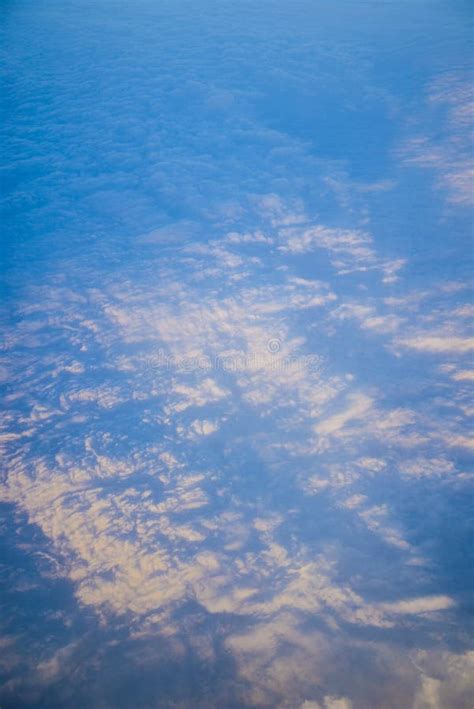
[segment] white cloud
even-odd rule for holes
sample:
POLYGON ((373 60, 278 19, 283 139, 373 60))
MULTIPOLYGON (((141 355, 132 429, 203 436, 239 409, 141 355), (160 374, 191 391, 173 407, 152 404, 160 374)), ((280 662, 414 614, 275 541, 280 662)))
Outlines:
POLYGON ((453 373, 451 378, 455 381, 474 381, 474 371, 470 370, 461 370, 454 373, 453 373))
POLYGON ((192 432, 198 436, 207 436, 217 431, 219 427, 217 423, 209 420, 197 420, 197 419, 190 423, 190 428, 192 432))
POLYGON ((417 650, 411 654, 412 663, 420 672, 420 683, 414 699, 414 709, 442 709, 453 706, 466 707, 471 705, 474 691, 474 652, 457 653, 445 651, 423 650, 417 650))
POLYGON ((430 596, 410 599, 389 603, 384 603, 380 605, 383 610, 391 614, 415 615, 440 611, 449 609, 455 606, 454 600, 447 596, 440 595, 438 596, 430 596))
POLYGON ((407 141, 399 153, 406 164, 432 170, 437 178, 437 187, 445 192, 447 202, 454 205, 472 206, 474 192, 472 188, 474 172, 474 164, 472 156, 472 140, 471 131, 474 102, 471 78, 460 75, 448 74, 434 82, 428 93, 425 109, 428 115, 425 119, 426 124, 435 110, 441 108, 446 110, 446 117, 443 122, 442 129, 433 134, 421 132, 407 141))
POLYGON ((454 463, 444 458, 417 458, 400 463, 399 468, 402 474, 418 478, 425 477, 441 476, 449 474, 455 471, 454 463))
POLYGON ((395 332, 399 330, 400 326, 404 323, 405 319, 397 315, 390 313, 382 315, 377 312, 374 306, 360 303, 345 303, 332 312, 331 316, 336 319, 340 320, 355 319, 359 322, 362 329, 369 330, 386 334, 395 332))
POLYGON ((325 697, 324 704, 325 709, 352 709, 352 703, 349 699, 330 696, 325 697))
POLYGON ((341 502, 341 506, 347 509, 354 509, 360 507, 360 505, 367 501, 367 496, 360 494, 355 494, 345 500, 341 502))
POLYGON ((366 415, 373 405, 373 400, 368 396, 361 394, 353 394, 348 397, 349 406, 346 409, 322 421, 315 425, 315 431, 321 435, 330 435, 336 433, 345 426, 345 424, 353 420, 358 420, 366 415))
POLYGON ((402 533, 389 522, 390 513, 387 505, 377 505, 358 512, 359 517, 364 521, 368 529, 377 534, 388 544, 405 551, 411 551, 410 544, 404 539, 402 533))
POLYGON ((258 230, 248 233, 229 232, 222 241, 234 244, 256 244, 273 244, 274 240, 270 237, 265 235, 262 231, 258 230))
POLYGON ((210 378, 204 378, 197 386, 193 387, 179 383, 173 385, 172 392, 177 400, 175 404, 169 404, 165 409, 166 413, 177 412, 181 412, 191 407, 201 407, 224 398, 229 395, 228 391, 217 384, 216 381, 210 378))
POLYGON ((364 457, 357 460, 356 465, 360 468, 368 471, 373 473, 377 473, 383 470, 386 466, 386 462, 383 460, 375 458, 364 457))
POLYGON ((433 334, 420 334, 422 333, 407 337, 400 337, 395 340, 396 345, 424 352, 433 353, 458 353, 463 354, 474 350, 474 338, 469 337, 449 336, 441 336, 433 334))

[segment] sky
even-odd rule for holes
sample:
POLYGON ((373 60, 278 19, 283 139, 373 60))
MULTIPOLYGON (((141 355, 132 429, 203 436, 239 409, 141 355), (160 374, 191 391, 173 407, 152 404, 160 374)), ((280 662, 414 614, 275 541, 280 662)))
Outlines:
POLYGON ((473 254, 473 21, 471 4, 460 0, 136 0, 4 0, 1 6, 2 86, 1 419, 0 700, 1 708, 187 709, 469 709, 474 703, 472 510, 473 254))

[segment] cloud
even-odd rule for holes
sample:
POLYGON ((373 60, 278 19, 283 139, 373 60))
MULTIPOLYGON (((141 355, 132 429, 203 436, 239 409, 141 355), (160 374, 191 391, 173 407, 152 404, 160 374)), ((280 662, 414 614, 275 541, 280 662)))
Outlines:
POLYGON ((397 332, 405 321, 406 319, 394 314, 388 313, 383 315, 378 313, 373 305, 353 303, 345 303, 331 313, 331 317, 343 321, 349 319, 354 319, 358 321, 363 329, 385 334, 397 332))
POLYGON ((455 466, 453 462, 443 458, 417 458, 417 459, 405 461, 399 464, 400 471, 404 475, 417 478, 425 477, 442 476, 449 474, 455 471, 455 466))
POLYGON ((386 466, 386 461, 375 458, 371 458, 365 457, 356 461, 356 465, 360 468, 364 470, 368 471, 372 473, 377 473, 383 470, 386 466))
POLYGON ((139 244, 161 245, 182 243, 190 240, 195 237, 199 231, 199 224, 188 220, 182 220, 180 221, 159 227, 149 232, 136 237, 135 241, 139 244))
POLYGON ((456 372, 452 375, 452 379, 455 381, 474 381, 474 371, 468 370, 461 370, 456 372))
POLYGON ((270 237, 265 235, 262 231, 258 230, 248 233, 230 232, 224 237, 223 241, 232 244, 273 244, 274 240, 270 237))
POLYGON ((365 416, 373 405, 373 400, 368 396, 361 394, 353 394, 348 397, 348 407, 344 410, 322 421, 315 425, 315 432, 321 435, 329 435, 334 434, 341 430, 347 423, 353 420, 357 420, 365 416))
POLYGON ((445 75, 433 82, 427 93, 425 105, 420 110, 425 114, 424 121, 428 126, 434 115, 442 115, 441 119, 436 122, 437 130, 433 132, 426 131, 410 138, 401 149, 400 154, 405 163, 434 171, 437 181, 437 188, 445 193, 447 202, 455 206, 470 207, 473 203, 473 195, 472 184, 474 173, 471 144, 472 140, 472 117, 474 109, 474 101, 472 83, 468 77, 454 73, 445 75))
POLYGON ((358 507, 367 501, 367 497, 363 495, 359 494, 355 494, 343 501, 341 504, 344 508, 350 509, 354 509, 358 507))
POLYGON ((449 596, 438 596, 424 597, 398 601, 391 603, 384 603, 380 605, 381 608, 391 614, 415 615, 440 611, 449 609, 454 607, 455 603, 449 596))
MULTIPOLYGON (((444 532, 411 512, 420 502, 411 479, 431 475, 430 493, 449 523, 454 550, 462 543, 465 524, 448 487, 437 478, 463 469, 467 432, 465 340, 466 305, 457 301, 467 284, 433 275, 440 261, 424 262, 423 232, 414 238, 421 249, 411 249, 413 195, 423 194, 399 176, 384 142, 412 106, 413 91, 398 83, 395 97, 389 94, 370 42, 360 50, 337 33, 367 34, 366 12, 355 3, 344 3, 347 22, 338 22, 317 3, 281 4, 272 16, 256 2, 245 13, 207 4, 146 3, 145 14, 122 2, 112 18, 100 2, 72 19, 61 4, 39 18, 13 8, 13 74, 21 74, 21 56, 33 58, 19 91, 12 91, 6 129, 14 139, 7 153, 11 250, 2 378, 8 389, 0 439, 6 467, 0 495, 5 503, 5 532, 17 576, 5 576, 15 595, 7 618, 22 631, 12 651, 15 692, 4 704, 63 706, 129 705, 295 707, 341 709, 364 706, 398 709, 430 701, 457 707, 467 695, 468 657, 447 652, 434 661, 438 634, 447 649, 465 644, 462 605, 427 593, 453 587, 452 563, 446 564, 444 532), (66 597, 63 629, 45 623, 39 605, 66 597), (49 572, 36 576, 33 600, 25 593, 42 539, 51 562, 49 572), (455 368, 440 372, 417 356, 433 350, 455 368), (374 156, 381 158, 370 166, 361 147, 370 124, 374 156), (23 22, 27 14, 29 28, 48 19, 48 32, 29 35, 23 22), (62 52, 43 52, 49 34, 60 41, 62 52), (407 256, 415 260, 408 270, 412 293, 402 281, 407 256), (32 681, 46 686, 45 694, 27 696, 32 681), (75 640, 96 623, 99 630, 82 643, 75 640), (414 539, 429 557, 421 567, 414 539), (354 124, 340 131, 340 119, 354 124)), ((435 174, 453 209, 466 201, 468 90, 452 82, 429 90, 426 112, 446 111, 447 132, 423 122, 423 140, 409 145, 403 159, 435 174)), ((435 238, 454 225, 437 226, 433 204, 422 218, 435 238)), ((402 13, 395 3, 378 3, 380 25, 402 13)), ((440 268, 456 274, 454 249, 440 268)))
POLYGON ((188 386, 177 382, 172 388, 173 398, 177 399, 176 403, 170 403, 166 409, 166 413, 177 412, 181 412, 191 407, 201 407, 224 398, 229 395, 228 391, 218 385, 215 380, 208 377, 204 379, 195 387, 188 386))
POLYGON ((414 709, 423 709, 427 706, 431 709, 442 709, 447 706, 469 706, 474 689, 473 673, 474 661, 474 652, 468 651, 459 653, 442 651, 432 652, 424 650, 418 650, 411 654, 413 664, 420 670, 420 683, 414 699, 414 709))
POLYGON ((190 431, 191 435, 200 436, 207 436, 217 431, 219 427, 217 423, 212 421, 206 420, 197 420, 197 419, 190 423, 190 431))
POLYGON ((367 508, 358 512, 359 517, 364 521, 370 531, 378 535, 388 544, 404 551, 411 551, 410 545, 403 537, 402 533, 388 522, 389 516, 389 509, 387 505, 379 505, 367 508))
POLYGON ((394 283, 397 279, 397 273, 405 264, 405 259, 385 260, 378 257, 373 246, 374 241, 372 236, 364 231, 328 227, 320 224, 307 227, 293 225, 285 226, 279 229, 280 241, 279 250, 284 253, 299 254, 307 253, 318 249, 325 250, 330 256, 332 265, 340 276, 358 272, 366 272, 372 270, 380 270, 384 274, 383 283, 394 283))
POLYGON ((344 698, 332 697, 326 697, 324 701, 324 707, 327 709, 352 709, 352 702, 348 699, 344 698))
POLYGON ((474 350, 474 338, 454 336, 448 337, 427 333, 425 334, 420 334, 409 337, 400 337, 395 340, 396 345, 412 349, 423 352, 438 354, 439 353, 448 353, 463 354, 474 350))

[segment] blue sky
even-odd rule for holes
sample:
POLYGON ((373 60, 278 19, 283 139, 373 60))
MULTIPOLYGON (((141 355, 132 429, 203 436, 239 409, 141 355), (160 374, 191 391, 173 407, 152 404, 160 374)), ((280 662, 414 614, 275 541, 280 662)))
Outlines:
POLYGON ((65 2, 13 0, 1 6, 3 50, 2 97, 2 391, 2 560, 0 696, 2 707, 93 707, 349 709, 463 709, 472 705, 472 400, 472 13, 467 2, 428 1, 212 2, 205 0, 65 2))

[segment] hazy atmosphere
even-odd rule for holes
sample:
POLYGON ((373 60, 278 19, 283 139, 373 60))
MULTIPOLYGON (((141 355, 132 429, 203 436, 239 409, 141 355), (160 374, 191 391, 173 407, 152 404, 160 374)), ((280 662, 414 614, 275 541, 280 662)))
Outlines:
POLYGON ((472 464, 473 367, 473 22, 471 2, 453 0, 5 0, 0 5, 2 60, 2 362, 0 616, 0 707, 13 709, 470 709, 474 704, 472 464))

